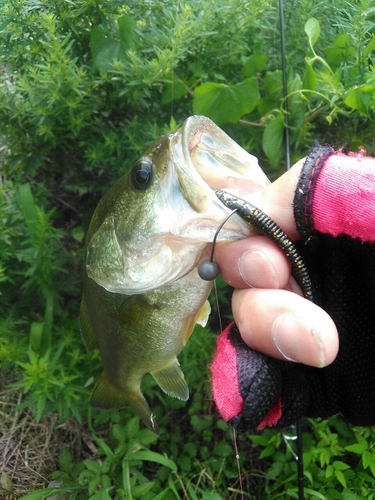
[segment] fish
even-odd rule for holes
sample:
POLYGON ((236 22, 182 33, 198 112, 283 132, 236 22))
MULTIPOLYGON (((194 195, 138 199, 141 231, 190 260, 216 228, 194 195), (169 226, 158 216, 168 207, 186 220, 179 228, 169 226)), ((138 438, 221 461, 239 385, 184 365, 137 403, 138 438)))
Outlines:
MULTIPOLYGON (((119 409, 129 405, 138 413, 146 426, 154 432, 159 433, 158 424, 142 392, 141 383, 145 374, 150 373, 165 394, 187 401, 189 391, 177 357, 187 342, 196 324, 205 326, 210 312, 208 298, 213 282, 203 281, 198 274, 198 265, 207 257, 217 228, 230 211, 215 195, 215 189, 225 189, 241 195, 246 187, 246 194, 263 189, 269 182, 259 165, 257 158, 247 152, 209 119, 202 116, 190 116, 177 131, 157 139, 126 174, 107 191, 94 211, 86 237, 83 289, 79 318, 80 329, 86 348, 91 351, 98 347, 104 369, 94 389, 90 403, 94 407, 105 409, 119 409)), ((246 237, 249 233, 249 226, 234 214, 221 230, 218 241, 232 241, 246 237)))

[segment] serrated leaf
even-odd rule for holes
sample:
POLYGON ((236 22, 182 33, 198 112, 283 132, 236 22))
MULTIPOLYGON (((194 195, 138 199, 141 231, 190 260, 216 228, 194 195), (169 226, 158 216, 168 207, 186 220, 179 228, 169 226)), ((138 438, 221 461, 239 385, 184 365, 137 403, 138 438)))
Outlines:
POLYGON ((320 35, 320 25, 318 21, 314 18, 310 18, 306 23, 304 29, 308 37, 311 48, 314 46, 320 35))
POLYGON ((243 115, 252 111, 260 100, 260 96, 257 77, 244 79, 244 81, 234 85, 229 85, 210 82, 205 83, 195 89, 193 101, 193 108, 194 114, 209 116, 218 125, 227 122, 237 122, 243 115))
POLYGON ((282 115, 278 115, 274 120, 268 122, 263 135, 262 144, 263 149, 269 160, 272 166, 276 166, 280 161, 284 154, 283 142, 284 134, 284 120, 282 115))

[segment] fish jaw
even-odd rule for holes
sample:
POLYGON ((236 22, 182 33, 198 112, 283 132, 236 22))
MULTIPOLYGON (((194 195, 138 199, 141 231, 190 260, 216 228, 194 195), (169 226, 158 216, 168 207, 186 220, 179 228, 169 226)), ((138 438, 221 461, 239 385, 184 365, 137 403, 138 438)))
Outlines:
MULTIPOLYGON (((256 158, 245 151, 209 119, 201 116, 194 116, 187 119, 183 126, 175 133, 158 140, 155 147, 151 146, 144 156, 151 160, 155 166, 157 187, 150 194, 148 201, 142 205, 140 200, 135 216, 125 211, 106 220, 92 236, 87 249, 87 272, 89 277, 110 292, 131 295, 153 290, 182 278, 197 266, 206 247, 212 242, 218 227, 230 211, 217 198, 212 188, 223 188, 239 194, 244 183, 248 193, 263 189, 269 182, 259 166, 256 158), (129 236, 129 227, 140 225, 138 234, 129 236)), ((233 215, 220 232, 217 241, 231 241, 249 236, 250 230, 240 217, 233 215)), ((132 192, 132 201, 122 200, 122 206, 139 203, 132 192)), ((147 200, 148 192, 142 192, 143 199, 147 200)))

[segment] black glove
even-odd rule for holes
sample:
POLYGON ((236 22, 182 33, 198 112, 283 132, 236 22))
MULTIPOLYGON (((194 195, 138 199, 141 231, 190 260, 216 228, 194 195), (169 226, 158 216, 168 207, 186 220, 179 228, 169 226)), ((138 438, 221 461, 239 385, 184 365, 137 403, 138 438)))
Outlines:
MULTIPOLYGON (((334 363, 324 368, 316 368, 292 362, 276 360, 251 349, 243 342, 235 324, 230 325, 219 337, 216 356, 211 366, 213 395, 217 406, 224 419, 240 430, 252 431, 266 427, 282 427, 293 424, 299 417, 326 417, 339 413, 353 425, 375 425, 375 245, 350 238, 346 236, 333 237, 315 232, 308 231, 297 218, 300 200, 295 196, 295 210, 297 225, 304 241, 298 247, 304 259, 314 287, 314 302, 325 310, 333 319, 339 332, 339 351, 334 363)), ((305 169, 304 175, 311 175, 311 171, 305 169)))

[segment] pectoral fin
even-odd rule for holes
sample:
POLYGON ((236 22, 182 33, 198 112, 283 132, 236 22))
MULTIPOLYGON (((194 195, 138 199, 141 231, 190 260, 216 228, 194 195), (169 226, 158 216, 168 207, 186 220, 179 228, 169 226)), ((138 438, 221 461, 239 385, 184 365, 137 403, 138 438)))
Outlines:
POLYGON ((84 298, 82 298, 81 305, 80 304, 79 324, 82 337, 85 345, 88 351, 90 352, 97 347, 97 341, 95 333, 93 329, 90 317, 87 308, 86 303, 84 298))
POLYGON ((139 388, 135 388, 134 390, 123 390, 114 385, 108 378, 104 371, 100 377, 90 401, 90 405, 97 408, 108 409, 114 408, 118 409, 129 405, 138 412, 144 423, 150 430, 158 434, 159 432, 159 428, 151 411, 148 404, 139 388))
POLYGON ((151 374, 164 392, 169 395, 180 399, 186 401, 189 397, 189 391, 185 380, 184 375, 179 366, 177 358, 174 358, 171 362, 160 370, 151 372, 151 374))
POLYGON ((195 319, 195 322, 203 327, 205 327, 207 323, 211 311, 211 307, 210 304, 208 300, 206 300, 200 310, 199 310, 195 319))

